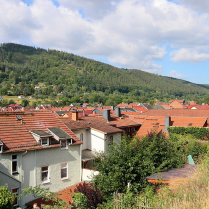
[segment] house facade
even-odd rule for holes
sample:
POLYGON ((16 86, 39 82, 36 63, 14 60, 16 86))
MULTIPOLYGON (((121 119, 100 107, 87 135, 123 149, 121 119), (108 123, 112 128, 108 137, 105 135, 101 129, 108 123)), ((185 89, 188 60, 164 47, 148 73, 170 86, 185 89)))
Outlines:
MULTIPOLYGON (((0 185, 8 184, 8 189, 13 193, 20 194, 22 189, 27 188, 30 186, 36 186, 40 185, 44 188, 49 188, 51 192, 58 192, 81 181, 81 146, 82 142, 52 113, 48 112, 36 113, 26 113, 18 112, 20 113, 3 114, 0 115, 1 120, 0 132, 1 138, 0 149, 1 147, 0 160, 0 185), (11 132, 11 127, 13 128, 11 132)), ((24 208, 26 203, 34 199, 32 195, 24 196, 19 200, 15 200, 14 205, 24 208)))

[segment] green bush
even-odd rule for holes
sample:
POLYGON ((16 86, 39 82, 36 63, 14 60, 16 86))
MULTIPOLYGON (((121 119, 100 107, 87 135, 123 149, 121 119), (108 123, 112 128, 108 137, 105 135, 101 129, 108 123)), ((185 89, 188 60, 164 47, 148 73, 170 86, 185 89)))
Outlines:
POLYGON ((171 134, 177 134, 186 135, 190 134, 194 136, 197 139, 209 139, 209 128, 203 127, 168 127, 168 133, 171 134))
POLYGON ((190 141, 189 141, 187 146, 186 149, 186 154, 187 156, 190 155, 193 157, 197 157, 196 158, 203 153, 206 153, 207 151, 207 145, 204 145, 200 142, 196 140, 192 140, 190 141))

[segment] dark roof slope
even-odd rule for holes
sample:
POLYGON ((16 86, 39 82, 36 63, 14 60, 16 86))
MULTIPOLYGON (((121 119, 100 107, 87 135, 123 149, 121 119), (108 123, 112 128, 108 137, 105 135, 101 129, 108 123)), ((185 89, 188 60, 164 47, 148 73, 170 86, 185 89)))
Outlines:
POLYGON ((60 138, 58 139, 69 139, 72 137, 64 131, 59 127, 51 127, 53 128, 48 128, 48 129, 50 132, 58 137, 60 138))

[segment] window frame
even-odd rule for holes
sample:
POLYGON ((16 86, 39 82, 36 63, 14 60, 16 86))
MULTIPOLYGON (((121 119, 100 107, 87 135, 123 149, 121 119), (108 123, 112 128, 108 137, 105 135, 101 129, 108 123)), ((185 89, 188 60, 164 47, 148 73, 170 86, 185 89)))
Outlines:
POLYGON ((3 151, 3 145, 0 145, 0 153, 4 152, 3 151))
POLYGON ((41 145, 44 146, 49 146, 49 138, 41 138, 41 145), (48 140, 47 141, 47 144, 43 144, 42 141, 44 139, 48 140))
POLYGON ((61 150, 69 149, 68 148, 68 143, 67 139, 63 139, 65 140, 60 140, 60 142, 61 148, 60 146, 61 150), (62 147, 62 142, 65 141, 66 145, 65 147, 62 147))
MULTIPOLYGON (((18 195, 19 193, 19 188, 12 188, 11 191, 12 194, 14 194, 18 195), (13 192, 13 190, 18 190, 15 192, 13 192)), ((12 206, 19 206, 18 198, 17 197, 14 199, 14 203, 15 202, 17 203, 12 206)))
POLYGON ((61 172, 61 180, 69 179, 68 178, 68 164, 66 161, 66 163, 62 163, 60 164, 61 172), (66 177, 62 177, 62 170, 63 170, 66 169, 66 177), (62 164, 63 166, 65 164, 65 167, 62 168, 62 164))
POLYGON ((50 182, 50 178, 49 167, 47 164, 46 166, 42 166, 41 168, 41 180, 42 184, 45 184, 50 182), (48 173, 47 178, 48 179, 43 181, 42 178, 43 180, 42 175, 44 173, 48 172, 46 173, 48 173), (47 171, 43 171, 42 168, 45 168, 43 167, 47 167, 47 171))
POLYGON ((12 155, 12 175, 18 174, 18 155, 12 155), (13 166, 13 162, 16 162, 16 169, 14 172, 13 166), (13 156, 16 156, 16 159, 13 159, 13 156))

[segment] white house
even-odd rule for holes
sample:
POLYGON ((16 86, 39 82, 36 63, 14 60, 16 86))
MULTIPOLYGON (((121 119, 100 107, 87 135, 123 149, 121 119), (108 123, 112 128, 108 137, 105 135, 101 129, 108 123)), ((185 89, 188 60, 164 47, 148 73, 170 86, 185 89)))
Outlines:
POLYGON ((26 97, 23 95, 20 95, 17 97, 22 99, 26 97))
POLYGON ((73 112, 71 117, 60 117, 60 118, 65 125, 72 130, 79 139, 83 142, 82 147, 82 181, 88 181, 90 180, 89 176, 95 172, 91 170, 92 166, 92 158, 94 158, 96 154, 96 152, 105 152, 110 144, 114 142, 117 143, 120 141, 122 136, 123 130, 117 128, 113 126, 112 126, 103 119, 89 116, 79 117, 78 119, 78 112, 73 112))
MULTIPOLYGON (((13 193, 19 194, 21 190, 30 186, 35 186, 42 185, 43 188, 48 188, 53 192, 58 192, 81 181, 81 160, 82 152, 81 147, 82 141, 79 140, 72 131, 65 126, 52 112, 35 112, 31 113, 15 112, 16 113, 11 112, 9 115, 5 113, 1 113, 0 128, 1 141, 0 142, 0 185, 8 184, 8 189, 13 193)), ((20 200, 16 200, 15 204, 23 208, 26 203, 34 199, 34 196, 23 196, 20 200)))

